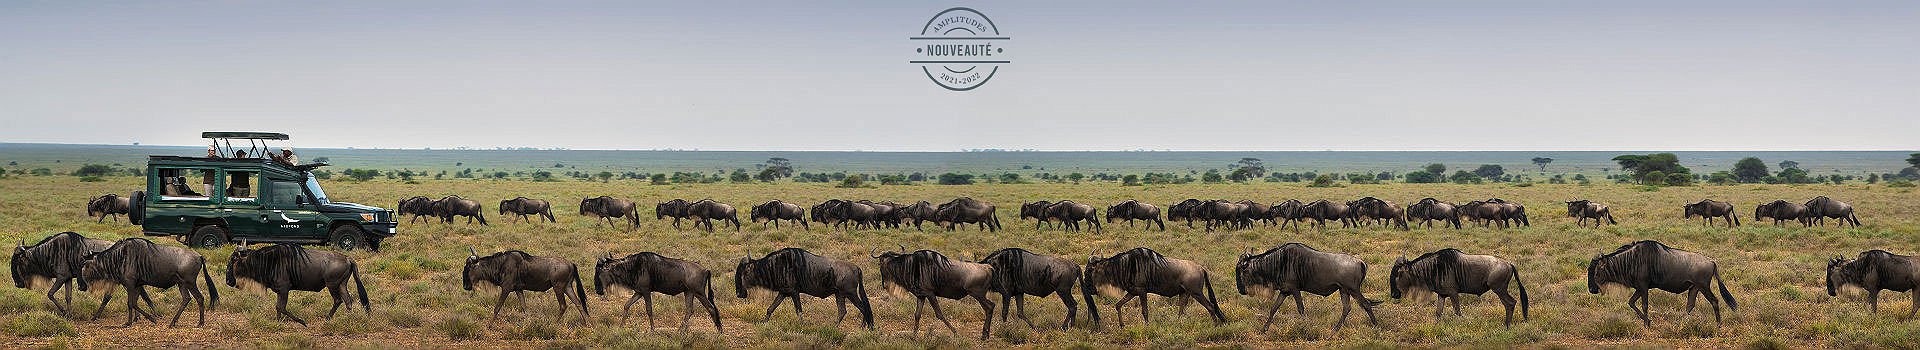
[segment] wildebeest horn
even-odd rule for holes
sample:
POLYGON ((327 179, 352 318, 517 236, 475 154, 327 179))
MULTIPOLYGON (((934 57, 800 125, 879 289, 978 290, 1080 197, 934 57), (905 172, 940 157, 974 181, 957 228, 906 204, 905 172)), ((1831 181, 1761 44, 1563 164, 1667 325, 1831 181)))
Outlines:
POLYGON ((899 247, 900 251, 899 252, 904 254, 905 253, 909 252, 908 251, 903 245, 896 243, 896 246, 899 247))
POLYGON ((476 252, 473 248, 469 248, 470 253, 470 257, 477 257, 477 250, 476 252))

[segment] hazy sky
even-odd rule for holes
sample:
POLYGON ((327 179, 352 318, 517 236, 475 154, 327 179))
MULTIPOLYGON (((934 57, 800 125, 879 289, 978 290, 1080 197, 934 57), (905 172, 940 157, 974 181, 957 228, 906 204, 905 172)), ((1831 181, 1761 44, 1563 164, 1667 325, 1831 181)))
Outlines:
POLYGON ((1530 1, 1246 1, 972 1, 966 2, 516 1, 0 1, 0 142, 197 144, 200 130, 286 131, 302 147, 382 147, 523 146, 609 149, 848 150, 956 150, 965 148, 1242 150, 1721 149, 1917 149, 1920 140, 1920 1, 1783 2, 1530 1), (981 89, 956 93, 937 87, 910 60, 913 37, 933 14, 954 5, 979 9, 1006 34, 1009 64, 981 89))

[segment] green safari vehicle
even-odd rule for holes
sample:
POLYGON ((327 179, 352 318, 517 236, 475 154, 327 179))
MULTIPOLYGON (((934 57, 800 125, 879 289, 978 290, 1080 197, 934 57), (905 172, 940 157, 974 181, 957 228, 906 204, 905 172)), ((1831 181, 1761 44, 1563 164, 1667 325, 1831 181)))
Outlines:
POLYGON ((128 218, 148 236, 172 236, 195 248, 214 248, 232 242, 327 244, 339 249, 378 249, 382 240, 396 234, 397 221, 392 210, 330 200, 311 171, 327 163, 293 164, 295 156, 276 154, 265 143, 270 140, 289 140, 286 134, 254 132, 206 132, 201 135, 213 143, 204 156, 149 156, 146 190, 132 193, 128 218), (245 140, 248 144, 245 150, 232 146, 233 140, 245 140))

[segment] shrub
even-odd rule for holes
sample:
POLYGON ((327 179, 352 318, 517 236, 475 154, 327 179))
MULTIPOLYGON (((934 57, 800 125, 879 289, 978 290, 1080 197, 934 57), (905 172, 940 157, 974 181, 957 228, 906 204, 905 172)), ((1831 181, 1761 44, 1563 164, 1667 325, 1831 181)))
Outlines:
POLYGON ((864 176, 858 175, 845 177, 842 182, 835 186, 841 188, 864 188, 868 186, 864 182, 864 176))
POLYGON ((1321 174, 1314 178, 1313 182, 1308 187, 1333 187, 1337 186, 1330 174, 1321 174))
POLYGON ((78 335, 74 326, 66 319, 45 311, 33 311, 12 317, 3 325, 7 334, 23 337, 70 336, 78 335))
POLYGON ((445 317, 434 327, 438 330, 450 338, 456 340, 465 340, 480 339, 484 332, 482 325, 466 316, 454 314, 445 317))
POLYGON ((942 185, 969 185, 974 183, 973 179, 973 175, 967 174, 950 173, 944 173, 938 176, 938 183, 942 185))
POLYGON ((1915 184, 1909 181, 1900 179, 1894 179, 1896 180, 1886 181, 1887 187, 1894 188, 1906 188, 1915 187, 1915 184))

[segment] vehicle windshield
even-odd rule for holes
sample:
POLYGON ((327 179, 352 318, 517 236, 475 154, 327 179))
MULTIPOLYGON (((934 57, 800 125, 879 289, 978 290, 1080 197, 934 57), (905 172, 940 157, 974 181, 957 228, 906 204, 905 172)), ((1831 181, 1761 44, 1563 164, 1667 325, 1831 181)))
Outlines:
POLYGON ((317 178, 308 173, 305 186, 311 193, 313 197, 313 202, 317 204, 324 204, 329 202, 328 198, 317 181, 317 178))

